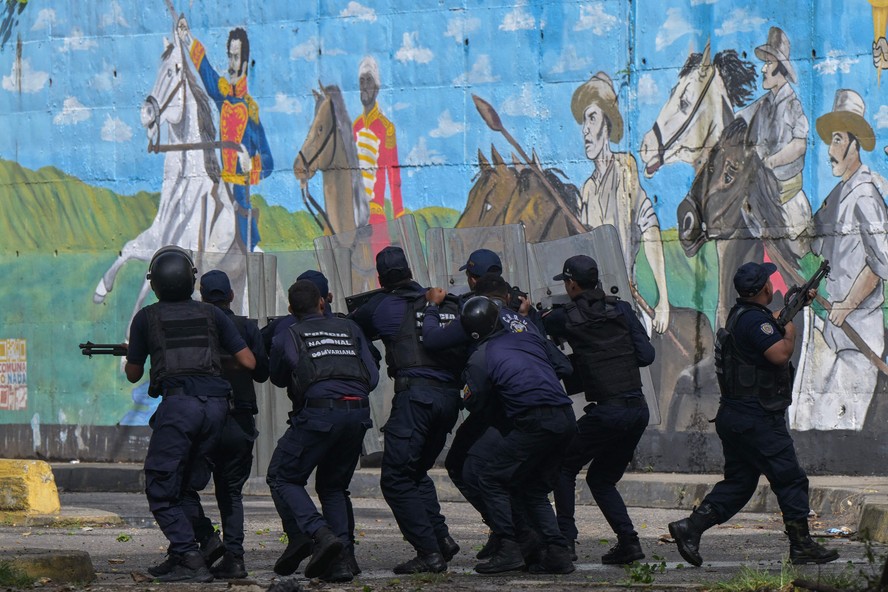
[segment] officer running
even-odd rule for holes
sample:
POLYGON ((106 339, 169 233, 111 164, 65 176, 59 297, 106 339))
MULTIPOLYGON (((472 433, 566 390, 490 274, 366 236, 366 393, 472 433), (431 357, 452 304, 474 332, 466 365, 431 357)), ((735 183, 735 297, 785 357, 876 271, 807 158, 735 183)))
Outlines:
POLYGON ((352 320, 323 316, 326 300, 310 280, 299 280, 290 287, 288 294, 290 309, 296 320, 285 335, 275 337, 271 352, 271 381, 279 387, 290 385, 300 399, 304 399, 304 408, 294 410, 290 417, 290 426, 279 441, 269 465, 267 481, 275 496, 275 505, 283 505, 296 522, 300 531, 311 535, 314 545, 312 556, 305 568, 305 577, 345 583, 354 579, 349 556, 354 554, 349 529, 349 516, 346 492, 358 462, 365 432, 372 426, 368 398, 378 381, 378 370, 362 333, 352 320), (305 488, 308 478, 316 470, 316 493, 324 509, 321 516, 305 488))
MULTIPOLYGON (((689 517, 669 524, 669 530, 683 558, 694 566, 703 564, 698 545, 704 531, 731 518, 746 504, 755 492, 760 475, 765 475, 778 499, 790 544, 790 562, 794 564, 825 563, 839 558, 838 552, 823 547, 811 538, 807 519, 809 514, 808 479, 797 458, 793 442, 787 427, 786 410, 791 403, 794 371, 790 361, 795 345, 796 332, 792 321, 781 330, 768 306, 773 300, 773 287, 769 278, 778 269, 771 263, 760 264, 751 262, 741 266, 734 275, 734 285, 740 296, 728 316, 725 328, 718 331, 716 350, 716 367, 721 393, 720 405, 715 423, 725 456, 724 476, 689 517)), ((808 296, 813 299, 813 290, 808 296)))
POLYGON ((148 571, 160 582, 211 582, 213 578, 199 549, 193 526, 201 514, 198 492, 209 482, 211 468, 208 458, 218 443, 228 412, 231 387, 222 374, 222 354, 227 351, 241 367, 253 371, 257 361, 232 322, 220 308, 191 300, 197 271, 188 253, 174 245, 157 250, 150 263, 147 278, 159 301, 140 310, 131 323, 125 375, 132 384, 143 377, 145 360, 151 358, 149 394, 164 397, 150 421, 152 432, 145 460, 146 495, 156 522, 170 543, 166 560, 148 571))
MULTIPOLYGON (((378 278, 383 290, 353 312, 351 316, 370 339, 381 338, 384 344, 389 375, 395 379, 395 393, 389 418, 384 427, 384 443, 380 485, 385 499, 392 511, 403 535, 416 551, 416 557, 393 567, 396 574, 446 571, 448 562, 459 550, 448 529, 438 501, 434 485, 427 473, 444 447, 447 435, 455 424, 461 406, 459 373, 465 360, 464 348, 457 348, 431 354, 422 346, 421 332, 427 301, 427 290, 414 281, 404 251, 398 247, 385 247, 376 256, 378 278)), ((456 319, 457 307, 456 298, 448 297, 440 306, 439 316, 449 321, 456 319)))
POLYGON ((627 564, 645 557, 638 536, 616 485, 622 477, 649 422, 649 412, 644 398, 639 368, 650 365, 654 361, 655 352, 644 329, 629 304, 605 293, 600 287, 598 266, 595 260, 585 255, 577 255, 565 260, 562 273, 552 279, 563 282, 571 303, 545 314, 544 322, 548 335, 566 340, 572 348, 576 377, 582 384, 588 404, 578 422, 578 433, 565 453, 554 496, 559 528, 567 540, 574 560, 578 531, 574 520, 576 478, 584 466, 591 461, 586 478, 594 500, 617 537, 617 543, 601 557, 602 564, 627 564))

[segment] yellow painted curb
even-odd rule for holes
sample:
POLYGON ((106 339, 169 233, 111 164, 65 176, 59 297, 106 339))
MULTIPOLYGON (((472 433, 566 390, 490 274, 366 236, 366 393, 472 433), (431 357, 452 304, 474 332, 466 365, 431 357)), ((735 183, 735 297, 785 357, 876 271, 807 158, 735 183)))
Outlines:
POLYGON ((58 492, 50 465, 46 462, 33 460, 0 459, 0 511, 23 512, 30 514, 57 514, 61 510, 58 492))

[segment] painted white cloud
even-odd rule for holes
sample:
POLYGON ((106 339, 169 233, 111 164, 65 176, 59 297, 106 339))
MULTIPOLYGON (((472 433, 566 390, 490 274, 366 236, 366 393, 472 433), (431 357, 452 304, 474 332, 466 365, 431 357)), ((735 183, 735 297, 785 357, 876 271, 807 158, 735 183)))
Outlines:
POLYGON ((714 4, 718 1, 716 0, 691 0, 691 4, 692 6, 699 5, 714 4))
POLYGON ((737 8, 731 12, 725 20, 721 27, 715 30, 716 35, 723 36, 740 32, 749 32, 757 30, 763 25, 767 23, 766 19, 752 14, 745 9, 741 8, 737 8))
POLYGON ((402 45, 395 54, 394 58, 403 63, 408 62, 416 62, 422 64, 429 63, 434 57, 434 53, 429 49, 419 45, 419 32, 404 32, 402 40, 402 45))
POLYGON ((130 26, 123 14, 122 8, 117 0, 113 0, 110 5, 110 11, 102 15, 100 23, 101 27, 105 28, 113 26, 119 26, 129 28, 130 26))
POLYGON ((438 126, 428 134, 429 136, 435 138, 447 138, 466 131, 466 125, 463 123, 454 121, 449 110, 446 110, 438 116, 438 126))
POLYGON ((289 114, 296 114, 302 111, 301 105, 297 98, 288 96, 284 93, 279 92, 275 94, 275 102, 272 106, 267 108, 267 111, 289 114))
POLYGON ((533 96, 532 86, 529 82, 522 85, 520 92, 505 99, 501 108, 502 112, 510 116, 516 117, 518 116, 531 117, 539 119, 548 119, 550 115, 549 110, 544 107, 539 107, 533 96))
POLYGON ((90 110, 83 105, 76 97, 70 96, 65 99, 63 103, 63 108, 61 112, 57 113, 53 119, 53 123, 60 126, 77 124, 90 118, 91 114, 90 110))
POLYGON ((426 138, 422 136, 406 157, 405 163, 411 167, 408 171, 408 176, 412 177, 416 171, 416 167, 430 165, 438 165, 446 163, 446 158, 436 150, 428 148, 426 138))
POLYGON ((558 74, 566 72, 585 70, 591 65, 592 61, 589 57, 578 55, 575 46, 569 45, 564 47, 558 61, 552 69, 552 73, 558 74))
POLYGON ((109 142, 126 142, 132 139, 133 133, 131 128, 119 118, 113 118, 107 114, 101 130, 101 140, 109 142))
POLYGON ((485 54, 480 54, 477 59, 470 72, 462 74, 453 80, 455 85, 491 83, 500 79, 493 74, 489 55, 485 54))
POLYGON ((402 102, 397 102, 399 103, 395 103, 393 107, 392 106, 393 111, 398 111, 406 109, 410 107, 410 104, 402 102))
POLYGON ((99 91, 109 91, 120 84, 120 80, 115 75, 115 69, 113 65, 103 60, 102 70, 93 75, 90 80, 90 83, 93 88, 99 91))
POLYGON ((50 78, 47 72, 32 69, 29 58, 25 58, 21 60, 21 72, 19 72, 19 62, 13 61, 12 68, 10 74, 3 77, 0 83, 5 90, 12 92, 34 93, 44 88, 50 78))
POLYGON ((853 58, 849 56, 841 56, 841 52, 837 50, 830 50, 824 60, 814 65, 814 69, 818 71, 821 75, 834 75, 839 72, 846 74, 850 72, 850 66, 859 62, 859 58, 853 58))
POLYGON ((888 105, 881 105, 878 112, 874 116, 873 118, 877 125, 878 129, 888 128, 888 105))
POLYGON ((42 9, 37 13, 37 17, 31 29, 32 31, 43 30, 52 27, 57 21, 55 9, 42 9))
POLYGON ((639 80, 637 88, 637 98, 640 104, 656 104, 658 101, 659 89, 653 77, 649 74, 643 74, 639 80))
POLYGON ((527 12, 523 1, 521 2, 510 12, 505 16, 503 22, 500 24, 499 29, 505 31, 529 30, 534 28, 536 24, 535 19, 532 15, 527 12))
POLYGON ((62 47, 60 49, 61 52, 66 53, 72 51, 85 51, 97 47, 97 41, 92 38, 85 37, 81 29, 75 27, 71 31, 70 35, 64 39, 62 47))
POLYGON ((693 28, 681 13, 680 9, 672 7, 667 10, 667 18, 658 31, 655 40, 655 46, 658 51, 670 45, 683 36, 693 33, 699 33, 700 31, 693 28))
POLYGON ((452 37, 456 43, 463 43, 464 38, 470 33, 479 29, 481 25, 480 19, 473 17, 468 18, 462 17, 458 17, 449 20, 447 29, 444 34, 445 37, 452 37))
POLYGON ((603 36, 617 25, 618 21, 617 17, 606 13, 602 3, 598 2, 597 3, 580 7, 580 13, 579 18, 573 29, 575 31, 591 30, 596 36, 603 36))
POLYGON ((350 17, 361 21, 374 22, 378 19, 374 9, 363 5, 353 0, 348 3, 347 7, 340 12, 340 17, 350 17))
POLYGON ((291 60, 302 60, 310 62, 316 60, 320 54, 331 56, 344 54, 344 50, 333 48, 328 48, 319 40, 317 36, 312 36, 304 42, 292 48, 289 56, 291 60))

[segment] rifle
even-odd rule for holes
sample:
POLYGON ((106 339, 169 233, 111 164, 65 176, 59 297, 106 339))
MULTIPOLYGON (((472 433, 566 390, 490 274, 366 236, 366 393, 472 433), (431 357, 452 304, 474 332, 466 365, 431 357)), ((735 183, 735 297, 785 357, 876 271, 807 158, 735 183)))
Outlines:
POLYGON ((781 328, 786 326, 805 305, 809 304, 808 291, 813 290, 816 292, 822 280, 827 277, 830 272, 829 260, 824 260, 818 269, 810 279, 803 286, 793 285, 786 294, 784 307, 780 312, 776 322, 781 328))
POLYGON ((109 355, 122 357, 127 355, 128 347, 126 343, 112 344, 95 344, 89 341, 85 343, 78 344, 82 354, 91 357, 94 355, 109 355))

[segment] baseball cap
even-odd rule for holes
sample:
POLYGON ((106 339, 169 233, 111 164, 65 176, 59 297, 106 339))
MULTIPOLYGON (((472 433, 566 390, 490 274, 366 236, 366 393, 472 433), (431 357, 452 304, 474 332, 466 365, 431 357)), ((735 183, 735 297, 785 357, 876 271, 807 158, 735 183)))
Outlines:
POLYGON ((410 274, 410 268, 404 251, 399 247, 388 246, 381 250, 376 257, 376 267, 380 280, 384 280, 388 282, 392 282, 407 278, 410 274))
POLYGON ((502 272, 502 263, 498 255, 492 251, 487 249, 480 249, 471 253, 466 264, 459 268, 459 271, 468 271, 471 275, 480 276, 490 272, 502 272))
POLYGON ((760 292, 767 282, 770 276, 777 271, 777 267, 772 263, 764 263, 760 264, 753 262, 748 262, 739 267, 734 276, 734 286, 741 297, 750 297, 754 296, 760 292))
POLYGON ((211 270, 200 277, 200 292, 202 300, 209 303, 222 302, 228 302, 232 291, 229 278, 226 273, 220 270, 211 270))
POLYGON ((324 274, 319 271, 313 270, 307 270, 297 277, 297 281, 302 280, 308 280, 315 284, 322 297, 325 298, 329 293, 329 286, 328 281, 324 274))
POLYGON ((598 269, 597 262, 591 257, 584 255, 576 255, 567 259, 564 264, 562 273, 553 277, 554 281, 573 280, 583 284, 596 284, 598 281, 598 269))

